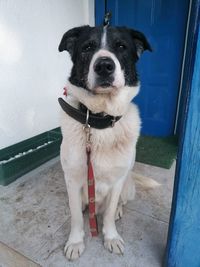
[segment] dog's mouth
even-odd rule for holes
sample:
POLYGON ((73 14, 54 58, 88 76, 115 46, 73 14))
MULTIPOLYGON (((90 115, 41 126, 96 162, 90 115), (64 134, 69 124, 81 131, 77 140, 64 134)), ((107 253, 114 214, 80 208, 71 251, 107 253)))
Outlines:
POLYGON ((104 88, 112 87, 112 84, 109 82, 107 81, 102 83, 98 86, 104 88))
POLYGON ((116 90, 116 88, 113 84, 112 82, 108 81, 104 81, 97 83, 95 87, 92 90, 93 93, 98 94, 106 94, 111 93, 111 92, 116 90))
POLYGON ((92 89, 93 93, 98 94, 105 94, 114 93, 112 92, 116 91, 116 87, 114 86, 110 83, 103 83, 99 85, 97 85, 93 90, 92 89))

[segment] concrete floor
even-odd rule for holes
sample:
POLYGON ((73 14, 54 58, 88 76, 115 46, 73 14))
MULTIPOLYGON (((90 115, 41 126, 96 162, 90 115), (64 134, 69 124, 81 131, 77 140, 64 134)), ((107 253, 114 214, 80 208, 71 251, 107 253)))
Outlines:
POLYGON ((166 243, 171 201, 175 164, 168 170, 155 167, 139 163, 136 163, 135 168, 136 172, 154 179, 163 185, 157 189, 145 190, 138 186, 135 200, 127 204, 124 210, 123 218, 117 222, 117 228, 126 243, 124 256, 120 256, 111 254, 103 248, 102 233, 96 238, 91 238, 89 233, 87 212, 84 216, 86 236, 85 238, 86 246, 86 250, 80 259, 72 263, 67 261, 63 254, 63 248, 70 230, 70 217, 65 185, 63 175, 59 161, 59 158, 55 158, 37 169, 22 177, 7 187, 0 186, 0 267, 33 267, 37 266, 50 267, 82 266, 87 267, 93 266, 102 267, 116 266, 131 267, 161 267, 166 243))

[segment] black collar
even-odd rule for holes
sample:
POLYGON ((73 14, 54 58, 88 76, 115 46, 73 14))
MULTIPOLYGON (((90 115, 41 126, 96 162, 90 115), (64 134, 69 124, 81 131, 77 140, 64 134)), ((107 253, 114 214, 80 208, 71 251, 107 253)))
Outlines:
MULTIPOLYGON (((95 114, 91 112, 89 114, 89 118, 88 122, 90 126, 90 127, 98 129, 103 129, 111 127, 113 127, 115 123, 116 122, 123 116, 119 116, 113 117, 115 116, 107 115, 103 116, 101 112, 100 114, 95 114)), ((63 110, 71 117, 77 121, 84 125, 86 123, 86 119, 87 107, 84 111, 84 108, 81 108, 81 110, 75 108, 70 105, 61 98, 58 98, 59 103, 63 110)))

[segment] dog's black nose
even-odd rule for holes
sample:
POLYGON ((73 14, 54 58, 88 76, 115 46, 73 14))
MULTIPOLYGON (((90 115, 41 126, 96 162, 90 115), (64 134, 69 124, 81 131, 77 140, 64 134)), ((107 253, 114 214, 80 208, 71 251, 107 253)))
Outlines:
POLYGON ((115 64, 113 60, 111 58, 107 57, 102 57, 98 58, 95 62, 94 67, 94 71, 100 76, 106 76, 110 75, 114 72, 115 68, 115 64))

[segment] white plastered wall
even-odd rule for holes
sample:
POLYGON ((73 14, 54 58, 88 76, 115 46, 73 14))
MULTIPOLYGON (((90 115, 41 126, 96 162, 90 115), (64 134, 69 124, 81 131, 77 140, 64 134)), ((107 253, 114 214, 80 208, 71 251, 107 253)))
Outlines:
POLYGON ((58 96, 62 94, 62 89, 71 68, 71 61, 67 52, 58 53, 58 46, 64 32, 73 27, 85 24, 94 25, 94 0, 16 0, 4 0, 0 2, 0 149, 59 126, 59 106, 57 100, 58 96))

